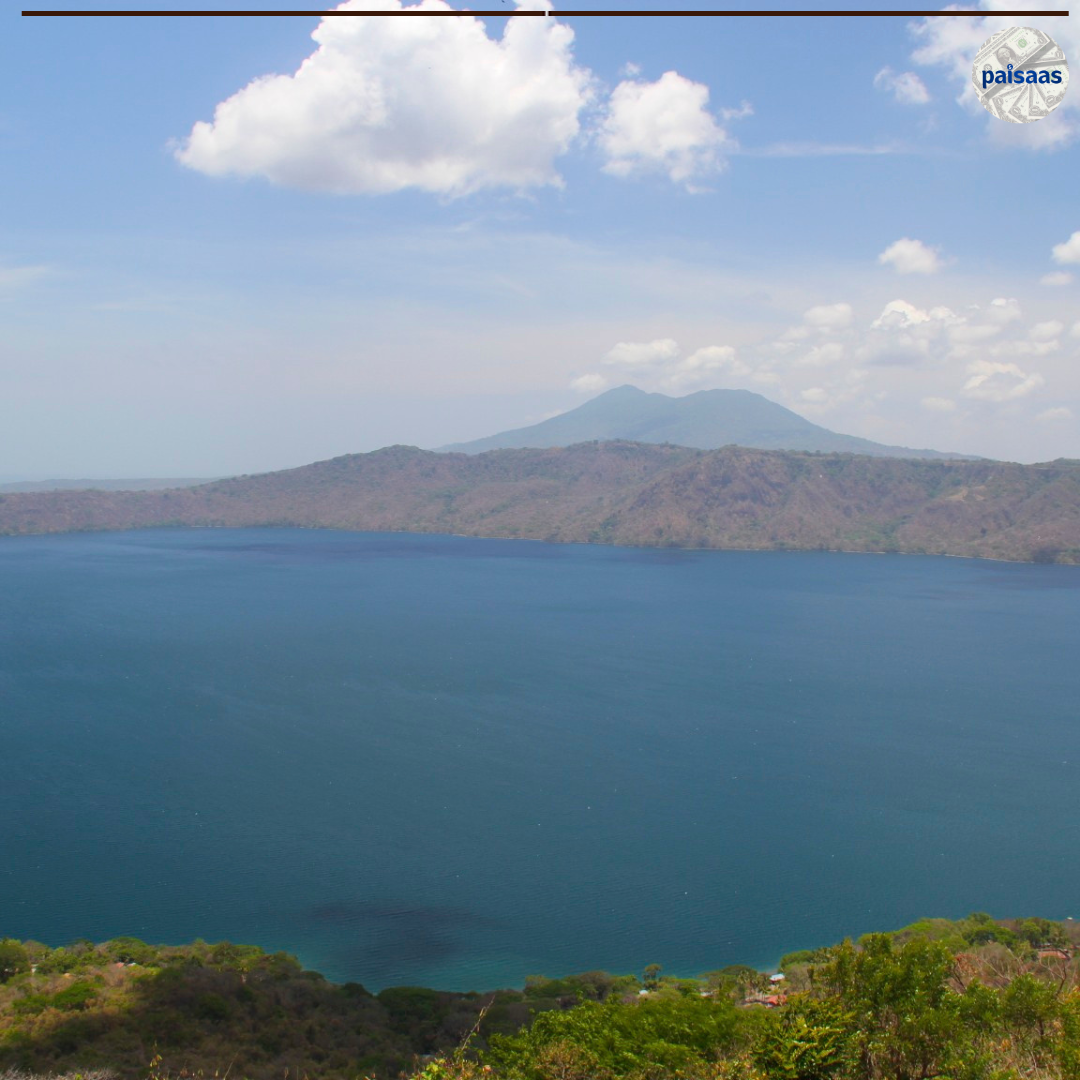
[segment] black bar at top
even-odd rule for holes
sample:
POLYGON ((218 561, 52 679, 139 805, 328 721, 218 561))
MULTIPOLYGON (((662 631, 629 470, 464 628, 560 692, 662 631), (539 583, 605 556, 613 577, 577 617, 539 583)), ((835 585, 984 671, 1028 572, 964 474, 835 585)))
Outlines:
MULTIPOLYGON (((551 13, 561 19, 583 16, 712 17, 928 17, 1041 16, 1069 16, 1069 10, 1042 11, 1038 10, 940 10, 740 10, 690 11, 560 11, 551 13)), ((275 11, 203 10, 163 11, 137 10, 98 10, 74 11, 22 10, 22 16, 319 16, 441 17, 454 16, 545 17, 550 13, 541 10, 455 10, 428 11, 408 10, 386 11, 327 10, 279 10, 275 11)))

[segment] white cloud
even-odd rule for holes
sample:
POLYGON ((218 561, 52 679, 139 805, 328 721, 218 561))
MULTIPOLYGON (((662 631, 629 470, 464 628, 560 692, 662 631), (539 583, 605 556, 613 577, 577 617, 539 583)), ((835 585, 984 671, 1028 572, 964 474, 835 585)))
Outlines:
POLYGON ((1002 331, 1002 326, 994 324, 974 324, 966 322, 960 322, 955 325, 949 327, 947 332, 950 343, 958 345, 967 345, 981 343, 999 335, 1002 331))
POLYGON ((1066 94, 1062 103, 1053 114, 1036 122, 1021 124, 1006 124, 989 115, 980 105, 971 84, 972 63, 981 44, 997 31, 1019 25, 1030 26, 1050 34, 1069 58, 1080 54, 1080 23, 1073 17, 1053 17, 998 15, 998 11, 1068 10, 1068 0, 980 0, 972 9, 986 12, 980 17, 950 18, 928 17, 913 26, 920 43, 912 58, 920 65, 942 67, 960 88, 958 103, 973 117, 985 122, 985 130, 990 139, 1002 145, 1037 151, 1050 151, 1062 148, 1080 136, 1080 100, 1076 94, 1066 94))
POLYGON ((938 360, 942 351, 953 341, 952 335, 964 328, 965 320, 946 306, 937 306, 925 311, 902 299, 888 302, 878 317, 870 323, 869 331, 861 340, 859 354, 864 362, 879 366, 902 367, 921 366, 938 360))
POLYGON ((727 375, 743 376, 750 373, 750 369, 738 359, 736 351, 732 346, 708 346, 699 349, 674 366, 666 373, 663 384, 667 388, 675 391, 695 387, 700 387, 706 383, 720 381, 727 375))
MULTIPOLYGON (((957 309, 940 304, 923 308, 903 299, 892 300, 871 320, 815 317, 822 330, 811 331, 806 317, 800 325, 756 346, 742 345, 739 355, 758 380, 771 374, 782 399, 798 408, 837 417, 871 417, 885 399, 891 397, 890 413, 909 403, 913 416, 934 417, 970 431, 976 417, 986 418, 1003 406, 1013 410, 1021 399, 1038 400, 1047 380, 1042 371, 1033 371, 1029 364, 1061 352, 1065 323, 1056 319, 1028 323, 1016 299, 999 298, 987 304, 957 309), (959 408, 962 398, 979 411, 959 408)), ((887 433, 863 425, 860 433, 876 439, 887 433)), ((883 441, 903 441, 911 437, 896 430, 883 441)), ((834 305, 811 310, 826 312, 834 305)))
POLYGON ((824 305, 812 307, 805 312, 803 317, 806 324, 819 331, 833 331, 846 328, 851 325, 854 315, 851 305, 842 302, 829 305, 824 305))
MULTIPOLYGON (((590 98, 590 75, 572 61, 573 31, 553 18, 508 19, 502 39, 491 39, 479 18, 325 16, 312 36, 319 46, 294 74, 261 76, 217 106, 212 123, 198 122, 175 156, 185 165, 209 175, 261 176, 281 185, 336 193, 379 194, 410 188, 457 197, 491 186, 522 190, 561 182, 554 163, 579 134, 579 113, 590 98)), ((401 11, 400 0, 347 0, 338 11, 401 11)), ((424 0, 410 10, 450 10, 444 0, 424 0)))
POLYGON ((928 90, 918 75, 912 72, 895 73, 887 65, 876 74, 873 82, 876 89, 892 94, 894 100, 901 104, 910 105, 923 105, 929 103, 931 99, 928 90))
MULTIPOLYGON (((602 365, 651 388, 666 391, 679 391, 732 377, 745 377, 752 374, 752 369, 740 360, 735 349, 730 346, 704 346, 684 358, 677 342, 672 339, 657 339, 650 342, 619 342, 601 358, 602 365)), ((603 389, 612 382, 606 375, 586 374, 571 382, 572 389, 591 391, 603 389)))
POLYGON ((968 364, 966 369, 969 376, 961 391, 967 396, 998 403, 1016 399, 1025 396, 1042 385, 1045 381, 1039 373, 1027 374, 1017 364, 983 360, 977 360, 968 364))
POLYGON ((1072 420, 1075 416, 1069 408, 1062 406, 1047 409, 1037 414, 1036 419, 1042 422, 1053 423, 1072 420))
POLYGON ((605 354, 602 363, 624 369, 647 368, 665 364, 677 359, 679 355, 679 344, 672 339, 658 339, 647 343, 627 342, 620 342, 605 354))
MULTIPOLYGON (((965 287, 958 282, 939 298, 952 304, 894 299, 875 309, 840 301, 808 306, 793 326, 728 337, 729 344, 682 351, 675 336, 622 340, 591 368, 604 380, 574 383, 590 393, 624 381, 646 390, 680 394, 710 386, 754 390, 832 428, 895 444, 1002 454, 1002 449, 985 440, 987 431, 1012 432, 1017 439, 1048 440, 1055 456, 1068 456, 1072 427, 1035 422, 1039 412, 1072 404, 1078 384, 1073 370, 1080 359, 1080 322, 1072 339, 1060 306, 1026 314, 1016 299, 1001 297, 977 305, 957 302, 965 287)), ((697 327, 718 342, 727 331, 697 327)))
POLYGON ((744 119, 754 115, 754 109, 750 102, 743 100, 738 107, 730 108, 724 108, 720 110, 721 119, 726 122, 744 119))
POLYGON ((812 367, 826 367, 838 364, 846 358, 846 352, 844 344, 839 342, 825 342, 811 347, 809 351, 799 357, 796 362, 801 365, 812 367))
POLYGON ((825 335, 846 329, 851 326, 854 318, 854 312, 850 304, 839 302, 834 304, 813 306, 803 313, 802 323, 788 329, 781 337, 781 342, 795 342, 804 340, 812 336, 825 335))
POLYGON ((599 145, 607 160, 603 171, 623 177, 652 172, 665 173, 671 181, 690 187, 720 170, 723 165, 721 150, 732 140, 707 109, 709 90, 705 85, 693 82, 673 71, 667 71, 657 82, 623 81, 613 91, 598 136, 599 145))
POLYGON ((894 242, 878 256, 878 262, 883 265, 891 265, 899 274, 934 274, 942 267, 938 251, 924 244, 918 240, 904 237, 894 242))
POLYGON ((591 394, 600 392, 608 388, 610 384, 608 379, 602 375, 595 373, 589 373, 571 380, 570 387, 577 392, 591 394))
POLYGON ((1065 328, 1061 322, 1052 319, 1026 327, 1021 308, 1015 299, 998 298, 985 306, 972 306, 959 313, 945 306, 921 309, 904 300, 890 301, 869 327, 869 333, 861 335, 852 355, 863 362, 878 366, 935 367, 939 369, 988 357, 1001 360, 1046 355, 1060 348, 1059 337, 1065 328))
POLYGON ((1054 287, 1069 286, 1073 281, 1073 275, 1066 271, 1047 273, 1040 280, 1040 284, 1044 286, 1054 287))
POLYGON ((987 317, 997 324, 1003 325, 1022 319, 1022 311, 1017 300, 1013 298, 995 298, 986 310, 987 317))
POLYGON ((1054 340, 1060 337, 1065 328, 1064 324, 1056 320, 1052 320, 1040 323, 1032 327, 1029 333, 1031 338, 1035 341, 1043 342, 1054 340))
POLYGON ((906 301, 899 299, 887 303, 879 316, 871 324, 871 329, 898 329, 912 327, 935 320, 942 321, 956 320, 955 314, 948 307, 936 307, 928 311, 923 311, 906 301))
POLYGON ((1073 264, 1080 263, 1080 229, 1071 234, 1068 240, 1060 244, 1055 245, 1052 250, 1052 257, 1058 264, 1073 264))

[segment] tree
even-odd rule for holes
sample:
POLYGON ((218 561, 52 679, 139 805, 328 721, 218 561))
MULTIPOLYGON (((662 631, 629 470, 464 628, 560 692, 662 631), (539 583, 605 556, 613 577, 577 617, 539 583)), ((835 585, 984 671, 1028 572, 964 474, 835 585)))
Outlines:
POLYGON ((3 939, 0 943, 0 983, 5 983, 15 976, 30 971, 30 965, 29 953, 19 941, 12 939, 3 939))
POLYGON ((867 1076, 887 1076, 895 1080, 923 1080, 941 1073, 962 1042, 963 1026, 959 1016, 959 996, 951 992, 947 984, 956 966, 951 949, 942 942, 916 938, 897 948, 888 934, 871 934, 862 939, 858 950, 848 940, 834 949, 831 961, 814 971, 815 987, 836 999, 841 1008, 854 1015, 859 1045, 860 1071, 867 1076))
POLYGON ((512 1036, 493 1035, 483 1060, 494 1065, 497 1075, 513 1076, 516 1080, 551 1080, 552 1076, 576 1077, 635 1077, 695 1074, 705 1062, 713 1061, 732 1044, 742 1018, 731 1002, 714 1002, 698 997, 649 998, 624 1003, 612 996, 604 1003, 587 1001, 568 1011, 548 1011, 537 1016, 531 1026, 512 1036))
POLYGON ((662 965, 654 963, 649 965, 644 969, 643 978, 643 984, 646 989, 651 990, 655 990, 659 984, 662 965))
POLYGON ((119 937, 107 942, 104 947, 107 954, 117 962, 137 964, 147 966, 155 964, 157 960, 157 950, 139 939, 132 937, 119 937))
POLYGON ((855 1043, 851 1016, 845 1013, 833 1002, 801 998, 788 1005, 774 1027, 763 1036, 755 1054, 756 1063, 770 1080, 825 1080, 847 1069, 855 1057, 855 1043))

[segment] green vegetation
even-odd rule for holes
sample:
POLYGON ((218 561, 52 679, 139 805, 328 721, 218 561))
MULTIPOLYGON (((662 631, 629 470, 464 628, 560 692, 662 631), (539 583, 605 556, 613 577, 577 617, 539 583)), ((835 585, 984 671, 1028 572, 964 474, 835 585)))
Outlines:
POLYGON ((69 1074, 64 1080, 177 1080, 216 1076, 272 1080, 409 1076, 424 1080, 1080 1080, 1080 926, 1041 919, 997 920, 979 912, 961 920, 925 919, 900 930, 784 956, 782 981, 741 965, 723 968, 694 979, 666 975, 652 963, 637 978, 596 971, 555 979, 531 976, 523 989, 463 994, 413 987, 391 987, 374 996, 357 984, 332 985, 288 955, 226 943, 157 948, 131 937, 52 949, 35 942, 0 941, 0 1080, 32 1080, 45 1074, 69 1074))

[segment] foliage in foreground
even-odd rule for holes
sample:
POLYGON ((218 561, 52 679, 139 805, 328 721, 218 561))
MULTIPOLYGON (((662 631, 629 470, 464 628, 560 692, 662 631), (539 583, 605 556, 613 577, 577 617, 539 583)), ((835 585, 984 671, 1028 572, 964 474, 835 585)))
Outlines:
POLYGON ((233 1077, 263 1080, 413 1076, 414 1080, 943 1080, 1080 1080, 1080 930, 1073 924, 1031 920, 1000 922, 978 914, 961 921, 927 920, 899 931, 783 958, 786 991, 778 994, 766 975, 744 967, 729 967, 695 979, 664 977, 655 964, 640 978, 595 972, 559 979, 531 978, 524 989, 481 994, 457 994, 400 986, 372 995, 355 983, 336 987, 287 956, 226 943, 154 948, 132 938, 53 950, 37 944, 0 940, 0 1080, 40 1080, 44 1074, 81 1073, 84 1080, 191 1080, 233 1077))
POLYGON ((893 934, 877 934, 788 960, 788 980, 795 990, 781 996, 776 1008, 761 1007, 759 990, 740 991, 730 984, 713 989, 661 986, 646 996, 611 998, 602 1004, 587 1002, 565 1012, 543 1014, 518 1034, 491 1038, 489 1048, 470 1055, 465 1051, 430 1063, 415 1076, 421 1080, 743 1080, 1080 1080, 1080 981, 1074 928, 1037 919, 1004 924, 978 914, 960 922, 932 920, 893 934))

